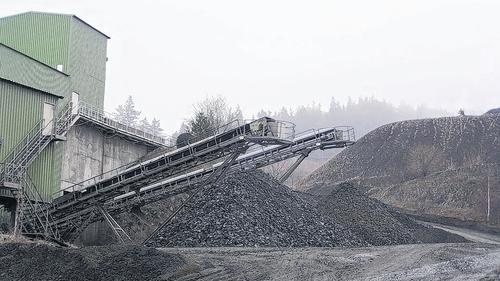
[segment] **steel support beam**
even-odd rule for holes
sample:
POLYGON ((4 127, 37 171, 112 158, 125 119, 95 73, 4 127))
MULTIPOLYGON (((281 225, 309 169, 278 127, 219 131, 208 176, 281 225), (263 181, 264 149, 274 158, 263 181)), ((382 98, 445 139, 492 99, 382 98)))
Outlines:
POLYGON ((113 231, 117 238, 118 238, 119 242, 123 244, 127 242, 131 242, 132 240, 130 237, 116 221, 102 206, 98 206, 97 208, 113 231))
POLYGON ((311 150, 306 150, 308 151, 304 151, 299 157, 287 170, 279 179, 280 184, 281 183, 284 183, 289 177, 296 169, 309 154, 310 154, 311 150))

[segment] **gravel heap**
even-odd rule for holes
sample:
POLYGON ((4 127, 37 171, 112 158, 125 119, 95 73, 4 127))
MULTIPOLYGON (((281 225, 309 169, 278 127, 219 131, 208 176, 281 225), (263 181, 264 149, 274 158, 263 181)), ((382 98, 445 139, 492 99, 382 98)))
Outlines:
POLYGON ((222 178, 218 184, 211 188, 205 188, 196 195, 169 224, 159 231, 158 235, 147 243, 148 246, 161 247, 207 247, 230 246, 296 247, 314 246, 319 247, 348 246, 367 245, 343 226, 331 220, 324 220, 314 207, 298 193, 281 184, 260 170, 251 172, 238 172, 222 178))
POLYGON ((186 262, 179 254, 165 253, 155 249, 131 245, 88 247, 78 249, 55 247, 47 244, 27 243, 0 243, 0 280, 19 281, 35 280, 82 281, 92 280, 97 281, 134 280, 174 280, 168 278, 184 266, 186 262))
POLYGON ((362 188, 359 188, 349 183, 343 183, 331 188, 333 190, 329 195, 319 197, 317 208, 322 215, 331 219, 336 222, 346 226, 356 235, 372 245, 389 245, 402 244, 425 243, 458 242, 465 242, 466 240, 460 237, 447 232, 418 224, 410 217, 397 211, 393 208, 367 196, 362 192, 362 188))

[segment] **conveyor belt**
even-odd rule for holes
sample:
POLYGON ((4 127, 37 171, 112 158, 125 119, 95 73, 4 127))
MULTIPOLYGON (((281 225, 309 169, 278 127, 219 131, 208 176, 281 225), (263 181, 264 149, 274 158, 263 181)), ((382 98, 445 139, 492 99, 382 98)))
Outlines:
MULTIPOLYGON (((298 135, 290 142, 267 146, 259 146, 243 155, 239 156, 232 164, 231 169, 255 169, 304 154, 319 149, 339 148, 348 146, 354 144, 354 137, 352 128, 346 127, 336 127, 317 130, 310 130, 298 135)), ((103 203, 106 209, 113 215, 126 211, 133 206, 139 206, 149 204, 153 202, 191 190, 201 185, 223 162, 219 162, 208 167, 199 169, 171 177, 167 177, 136 189, 116 195, 103 203)), ((75 225, 75 221, 82 221, 81 217, 90 213, 89 209, 84 209, 56 219, 54 223, 58 228, 63 230, 75 225)), ((101 218, 96 217, 90 221, 95 221, 101 218)))
POLYGON ((258 144, 272 145, 277 144, 288 144, 292 141, 285 136, 293 136, 290 131, 286 132, 285 128, 291 128, 288 124, 265 117, 254 121, 248 122, 238 121, 222 132, 148 160, 123 169, 117 169, 90 179, 66 189, 69 193, 54 199, 46 210, 56 221, 64 220, 87 213, 97 205, 102 205, 127 191, 140 190, 140 188, 163 179, 177 175, 203 164, 227 156, 234 152, 235 148, 244 144, 248 146, 258 144))

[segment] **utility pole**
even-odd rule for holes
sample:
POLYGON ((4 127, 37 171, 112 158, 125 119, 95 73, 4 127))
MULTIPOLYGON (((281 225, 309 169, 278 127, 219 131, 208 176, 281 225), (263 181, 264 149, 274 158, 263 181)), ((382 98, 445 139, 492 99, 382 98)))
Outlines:
POLYGON ((487 221, 489 224, 490 218, 490 176, 488 173, 487 186, 487 221))

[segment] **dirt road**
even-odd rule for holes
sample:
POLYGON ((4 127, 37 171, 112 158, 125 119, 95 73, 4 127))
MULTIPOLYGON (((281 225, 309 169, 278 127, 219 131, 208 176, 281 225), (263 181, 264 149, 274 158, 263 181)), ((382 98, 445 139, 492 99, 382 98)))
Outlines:
POLYGON ((489 233, 477 231, 465 228, 458 227, 440 224, 428 222, 419 221, 419 223, 429 225, 435 228, 441 229, 451 233, 459 235, 469 240, 474 242, 485 243, 500 245, 500 236, 489 233))
POLYGON ((178 280, 443 280, 479 280, 489 275, 491 279, 483 280, 500 280, 499 272, 494 270, 500 269, 500 247, 493 245, 474 243, 464 244, 428 244, 374 247, 345 249, 321 248, 280 249, 272 248, 170 248, 161 250, 168 253, 180 254, 187 262, 182 275, 178 280))

